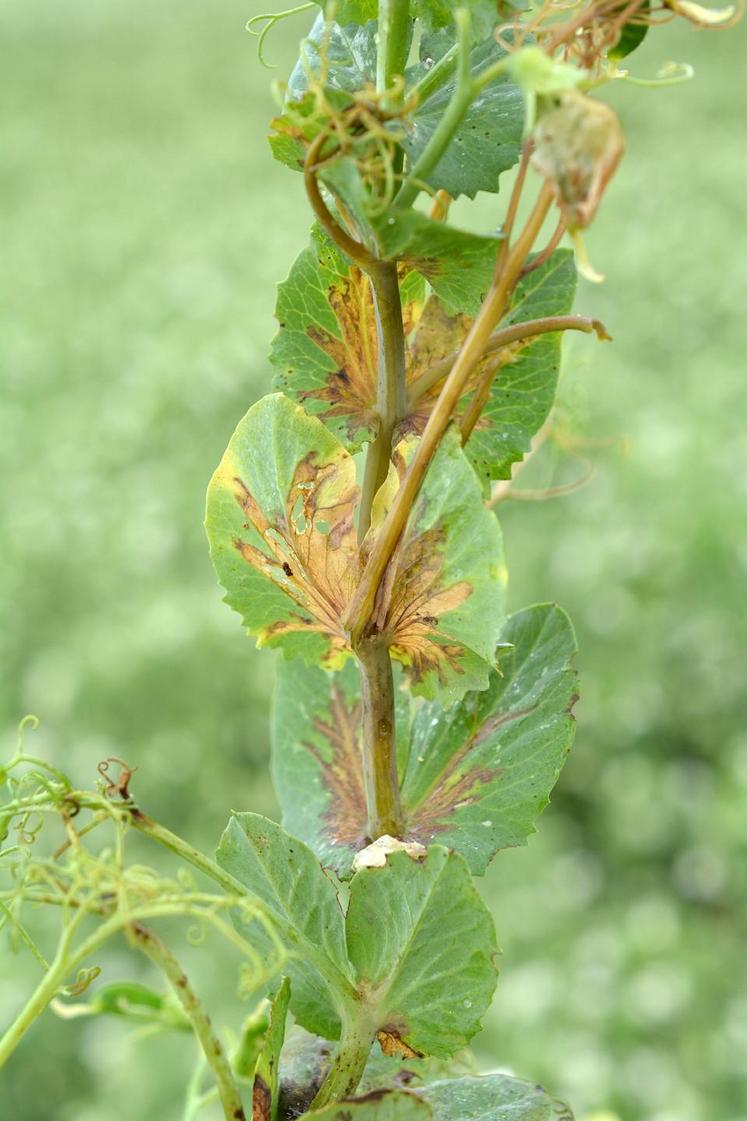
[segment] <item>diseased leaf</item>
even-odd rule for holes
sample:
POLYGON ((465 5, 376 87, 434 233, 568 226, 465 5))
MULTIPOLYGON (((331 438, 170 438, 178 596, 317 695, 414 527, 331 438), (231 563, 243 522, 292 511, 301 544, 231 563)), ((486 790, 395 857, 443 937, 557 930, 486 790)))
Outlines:
MULTIPOLYGON (((208 490, 207 524, 213 561, 230 603, 262 645, 281 645, 287 653, 335 667, 352 651, 340 618, 360 578, 359 556, 354 527, 354 510, 358 497, 353 459, 322 424, 280 394, 260 400, 241 421, 208 490)), ((376 625, 389 638, 393 656, 403 664, 416 692, 452 703, 470 688, 485 688, 503 613, 505 576, 500 531, 494 517, 483 506, 478 482, 461 449, 456 431, 441 443, 412 511, 392 570, 393 578, 381 600, 376 625)), ((399 448, 401 470, 415 445, 413 440, 399 448)), ((394 469, 388 488, 397 483, 394 469)))
MULTIPOLYGON (((466 453, 485 489, 493 479, 510 477, 512 466, 530 449, 532 438, 546 420, 554 400, 560 363, 561 333, 553 332, 510 344, 500 350, 491 352, 478 364, 457 410, 460 417, 470 401, 474 385, 486 370, 495 372, 489 399, 466 446, 466 453)), ((572 305, 576 279, 576 271, 571 252, 559 250, 544 264, 531 273, 518 285, 509 309, 499 325, 500 330, 536 318, 569 314, 572 305)), ((429 369, 460 348, 473 322, 467 315, 450 315, 437 299, 432 298, 426 303, 410 345, 408 379, 411 388, 429 369)), ((441 388, 440 381, 420 396, 402 427, 419 433, 423 430, 441 388)))
MULTIPOLYGON (((363 442, 374 439, 378 427, 376 414, 378 345, 374 303, 369 278, 356 266, 351 264, 319 227, 313 227, 311 245, 298 256, 286 281, 279 286, 276 315, 281 327, 272 344, 270 360, 276 371, 275 386, 303 405, 308 412, 319 417, 350 451, 358 451, 363 442)), ((418 274, 403 267, 400 284, 404 332, 409 336, 419 318, 425 296, 425 286, 418 274)))
POLYGON ((252 1104, 252 1121, 276 1121, 278 1110, 279 1076, 279 1062, 285 1036, 285 1028, 290 996, 290 983, 288 978, 284 977, 271 1005, 269 1021, 263 1046, 258 1059, 253 1079, 252 1104))
MULTIPOLYGON (((392 576, 379 608, 381 632, 389 637, 392 656, 403 664, 416 694, 439 699, 445 706, 453 703, 468 690, 485 688, 504 617, 506 574, 500 530, 493 515, 484 507, 477 478, 462 452, 458 432, 452 428, 441 443, 416 500, 392 568, 392 576)), ((384 514, 388 488, 394 491, 394 467, 375 507, 371 536, 375 536, 377 522, 384 514)), ((400 445, 395 454, 397 469, 402 473, 417 444, 412 439, 400 445)))
POLYGON ((504 1074, 490 1074, 485 1076, 448 1079, 433 1082, 419 1090, 419 1095, 431 1106, 434 1121, 522 1121, 552 1121, 556 1116, 553 1101, 542 1087, 504 1074))
POLYGON ((359 986, 366 996, 374 1029, 400 1042, 408 1050, 447 1058, 465 1046, 480 1027, 480 1019, 492 998, 497 976, 493 956, 497 951, 492 918, 477 894, 464 859, 440 846, 431 846, 424 861, 416 861, 404 853, 392 853, 383 868, 363 868, 350 882, 350 900, 346 921, 348 954, 356 972, 359 986))
MULTIPOLYGON (((449 147, 425 181, 435 190, 444 189, 454 198, 464 194, 473 199, 478 191, 498 192, 499 176, 518 162, 524 130, 524 97, 520 88, 504 76, 498 78, 484 88, 471 104, 449 147)), ((424 98, 410 118, 404 120, 405 133, 402 144, 412 164, 419 158, 442 119, 455 91, 456 73, 455 68, 449 80, 424 98)), ((420 47, 420 62, 406 73, 408 87, 417 85, 456 42, 453 27, 423 36, 420 47)), ((471 54, 471 68, 475 76, 507 54, 490 35, 485 39, 486 20, 477 25, 478 41, 471 54)), ((488 17, 495 24, 495 4, 491 4, 492 12, 488 17)), ((424 0, 429 6, 436 7, 434 0, 424 0)))
POLYGON ((402 789, 409 838, 427 844, 435 839, 462 852, 474 874, 481 874, 498 849, 523 844, 533 830, 533 822, 546 805, 572 742, 576 725, 570 712, 577 696, 577 676, 571 665, 577 646, 569 618, 555 605, 538 605, 510 616, 501 640, 513 646, 503 655, 486 691, 471 694, 448 713, 433 705, 424 706, 415 716, 408 765, 402 789))
MULTIPOLYGON (((331 868, 342 877, 349 877, 355 853, 370 842, 366 834, 367 813, 361 766, 361 718, 359 670, 352 660, 334 675, 296 660, 279 664, 273 711, 272 738, 273 745, 272 766, 273 782, 283 813, 283 825, 313 849, 324 866, 331 868)), ((409 700, 405 690, 399 687, 396 691, 398 754, 405 762, 409 733, 409 700)), ((401 677, 395 665, 395 683, 401 677)))
MULTIPOLYGON (((571 712, 577 689, 577 676, 571 664, 577 645, 566 613, 554 605, 538 605, 510 616, 499 638, 509 645, 485 691, 468 693, 454 709, 445 713, 437 703, 418 709, 412 724, 406 692, 398 690, 398 755, 403 761, 402 797, 407 820, 406 839, 428 844, 436 839, 464 855, 473 874, 481 874, 498 849, 523 844, 548 799, 573 740, 575 725, 571 712)), ((273 727, 273 776, 286 823, 311 846, 322 862, 347 878, 354 856, 365 844, 365 805, 360 756, 361 714, 357 673, 353 664, 334 674, 293 662, 280 668, 273 727)))
MULTIPOLYGON (((497 361, 488 359, 479 369, 491 364, 500 366, 488 402, 466 446, 466 453, 482 482, 511 477, 511 467, 530 450, 532 438, 548 417, 555 397, 560 366, 562 335, 558 331, 538 336, 497 356, 497 361)), ((577 274, 572 252, 558 249, 546 263, 531 273, 518 285, 509 309, 498 329, 541 317, 567 315, 572 310, 577 274)))
MULTIPOLYGON (((253 813, 233 814, 217 849, 217 862, 263 901, 270 913, 277 919, 279 932, 290 954, 285 967, 291 983, 290 1007, 300 1024, 312 1032, 330 1038, 339 1038, 340 1023, 336 1005, 328 982, 320 972, 328 963, 343 981, 351 975, 345 945, 344 921, 335 886, 322 870, 316 858, 308 848, 268 819, 253 813)), ((267 933, 254 921, 241 932, 260 952, 267 943, 267 933)))
POLYGON ((358 499, 354 461, 324 425, 278 393, 264 398, 252 407, 239 424, 208 489, 206 522, 213 563, 227 594, 224 600, 240 614, 248 631, 258 637, 258 645, 281 645, 288 656, 298 655, 330 665, 340 664, 347 652, 347 638, 338 620, 358 581, 358 554, 354 524, 354 509, 358 499))
POLYGON ((303 1114, 301 1121, 378 1121, 428 1121, 432 1116, 432 1112, 428 1104, 416 1094, 403 1090, 375 1091, 363 1097, 350 1099, 303 1114))

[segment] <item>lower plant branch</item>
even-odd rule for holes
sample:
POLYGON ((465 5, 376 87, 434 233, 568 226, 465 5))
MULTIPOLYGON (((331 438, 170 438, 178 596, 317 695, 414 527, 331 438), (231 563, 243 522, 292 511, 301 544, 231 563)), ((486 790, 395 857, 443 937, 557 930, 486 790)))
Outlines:
POLYGON ((210 1019, 203 1009, 180 964, 166 945, 151 930, 140 923, 133 923, 126 928, 130 939, 165 975, 190 1022, 209 1066, 215 1078, 226 1121, 247 1121, 239 1089, 234 1078, 228 1058, 211 1025, 210 1019))
POLYGON ((346 610, 342 620, 355 647, 372 614, 377 591, 404 529, 429 465, 452 418, 474 368, 483 356, 493 331, 505 312, 509 299, 523 266, 552 203, 552 189, 545 183, 523 230, 503 267, 498 268, 489 292, 439 395, 412 460, 375 541, 360 582, 346 610))
POLYGON ((317 1094, 311 1103, 310 1110, 318 1109, 327 1104, 351 1096, 357 1088, 364 1072, 374 1039, 374 1033, 368 1024, 357 1022, 344 1022, 340 1043, 329 1070, 317 1094))
POLYGON ((356 650, 361 675, 363 718, 362 746, 364 782, 368 814, 368 834, 373 841, 385 834, 395 837, 402 836, 403 826, 396 758, 394 693, 392 667, 387 641, 382 636, 361 639, 356 650))

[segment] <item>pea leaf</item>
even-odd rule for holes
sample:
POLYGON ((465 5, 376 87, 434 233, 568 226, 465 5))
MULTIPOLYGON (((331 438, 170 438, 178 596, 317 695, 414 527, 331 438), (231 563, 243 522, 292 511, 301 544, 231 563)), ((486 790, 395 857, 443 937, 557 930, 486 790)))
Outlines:
MULTIPOLYGON (((279 663, 273 709, 272 736, 273 741, 272 770, 274 786, 282 809, 284 826, 312 848, 324 866, 331 868, 341 877, 350 877, 354 854, 370 842, 366 834, 367 811, 361 768, 360 741, 361 727, 360 682, 358 668, 351 660, 338 673, 331 675, 320 668, 295 661, 279 663)), ((410 718, 408 693, 402 688, 396 690, 396 722, 399 744, 398 754, 405 760, 408 746, 410 718)))
MULTIPOLYGON (((499 176, 518 161, 524 129, 524 95, 518 86, 503 75, 487 85, 473 100, 442 159, 424 181, 434 189, 444 189, 455 198, 462 194, 472 197, 480 190, 497 192, 499 176)), ((350 94, 376 86, 377 22, 356 20, 348 26, 349 13, 336 13, 337 22, 325 21, 323 15, 318 16, 302 48, 302 54, 289 79, 286 96, 288 103, 297 103, 301 113, 313 117, 310 102, 304 110, 310 73, 323 80, 329 94, 350 94)), ((412 111, 393 122, 391 129, 413 165, 425 149, 455 93, 455 65, 439 84, 428 80, 429 71, 456 44, 452 5, 444 0, 417 0, 414 12, 422 21, 424 33, 419 50, 419 62, 405 72, 406 96, 418 88, 412 111)), ((470 62, 475 77, 507 54, 491 35, 497 19, 494 0, 471 0, 473 46, 470 62)), ((290 166, 299 166, 298 151, 289 147, 287 141, 272 144, 275 155, 290 166)), ((279 134, 287 137, 291 131, 290 117, 299 115, 294 108, 272 123, 279 134)))
POLYGON ((358 1099, 350 1099, 303 1114, 301 1120, 316 1121, 428 1121, 432 1116, 432 1112, 427 1103, 415 1094, 404 1090, 377 1091, 358 1099))
POLYGON ((481 306, 490 285, 500 244, 500 238, 472 234, 430 219, 418 211, 392 208, 383 215, 374 215, 370 221, 377 238, 379 254, 385 259, 402 260, 423 275, 451 314, 465 313, 475 315, 481 306))
MULTIPOLYGON (((455 703, 467 690, 485 688, 505 613, 506 570, 503 555, 502 538, 496 521, 483 504, 478 481, 462 450, 458 432, 452 428, 441 443, 416 500, 398 549, 390 583, 380 608, 382 633, 389 635, 392 656, 403 664, 414 693, 432 699, 436 697, 446 706, 455 703)), ((418 442, 412 439, 399 444, 388 483, 378 495, 370 537, 375 537, 377 521, 384 517, 388 494, 394 494, 396 473, 403 474, 418 442)))
MULTIPOLYGON (((311 245, 298 256, 286 281, 279 286, 276 315, 281 327, 272 344, 270 360, 276 371, 274 385, 303 405, 308 412, 319 417, 350 451, 358 451, 364 441, 371 441, 376 435, 377 360, 378 346, 374 304, 369 278, 340 252, 328 236, 317 226, 312 231, 311 245)), ((426 289, 421 278, 405 266, 401 270, 401 295, 404 331, 408 336, 420 317, 426 289)))
MULTIPOLYGON (((499 77, 484 88, 470 105, 447 150, 425 181, 435 190, 444 189, 453 197, 465 195, 473 199, 478 191, 498 192, 500 175, 518 162, 524 129, 524 96, 518 86, 504 77, 499 77)), ((411 118, 405 119, 403 145, 412 165, 422 153, 439 124, 455 92, 456 79, 454 70, 448 80, 423 98, 411 118)), ((419 63, 407 72, 407 87, 413 87, 425 79, 432 68, 455 43, 454 29, 450 27, 424 36, 421 42, 419 63)), ((484 36, 485 19, 478 23, 478 43, 471 52, 471 69, 475 76, 506 55, 493 38, 484 36)), ((491 5, 493 26, 495 22, 495 5, 491 5)), ((433 0, 426 1, 434 7, 433 0)))
MULTIPOLYGON (((335 667, 351 652, 340 617, 359 579, 360 563, 354 527, 354 510, 358 497, 353 459, 322 424, 280 394, 258 401, 240 423, 209 487, 207 525, 214 565, 227 592, 226 601, 240 613, 250 632, 258 635, 260 644, 282 645, 287 653, 335 667)), ((500 531, 494 517, 483 506, 478 481, 461 450, 457 432, 452 432, 441 444, 411 514, 392 570, 394 578, 379 606, 378 628, 389 637, 393 656, 403 664, 416 692, 452 704, 469 688, 485 688, 503 615, 505 575, 500 531)), ((399 447, 398 464, 403 471, 416 443, 413 439, 399 447)), ((394 468, 386 489, 390 495, 398 482, 394 468)))
POLYGON ((346 924, 348 954, 356 972, 358 986, 368 999, 370 1018, 385 1048, 447 1057, 464 1047, 480 1027, 480 1019, 492 997, 497 977, 493 957, 497 950, 492 919, 476 891, 464 859, 440 846, 431 846, 424 861, 416 861, 403 852, 391 854, 384 867, 362 869, 352 878, 346 924))
MULTIPOLYGON (((568 617, 555 605, 538 605, 510 616, 499 638, 510 646, 483 692, 470 693, 449 713, 430 703, 411 717, 405 692, 399 692, 398 737, 409 741, 398 750, 403 763, 402 795, 408 823, 406 839, 428 843, 436 839, 463 854, 474 874, 480 874, 498 849, 523 844, 545 805, 572 743, 575 726, 570 710, 576 698, 577 677, 571 663, 577 647, 568 617)), ((364 844, 365 801, 360 760, 360 693, 353 665, 334 675, 293 662, 280 668, 273 726, 273 774, 285 821, 317 854, 320 860, 343 877, 349 876, 354 855, 364 844)))
POLYGON ((432 1109, 434 1121, 454 1121, 455 1117, 462 1121, 551 1121, 556 1117, 555 1104, 543 1087, 500 1073, 481 1076, 439 1080, 424 1087, 419 1093, 432 1109))
POLYGON ((278 1110, 279 1078, 279 1062, 285 1036, 285 1027, 290 997, 290 983, 288 978, 284 977, 272 1003, 264 1044, 259 1056, 253 1078, 252 1107, 252 1121, 276 1121, 278 1110))
POLYGON ((573 740, 575 726, 571 711, 577 697, 577 677, 571 666, 577 644, 568 618, 556 605, 539 605, 510 616, 501 640, 511 644, 484 692, 471 694, 446 714, 433 705, 424 706, 414 718, 408 765, 401 790, 408 823, 407 837, 426 843, 435 839, 462 852, 474 874, 482 873, 497 850, 525 843, 535 820, 547 803, 573 740))
MULTIPOLYGON (((218 863, 261 899, 276 922, 279 935, 289 953, 286 969, 291 984, 290 1007, 299 1023, 310 1031, 328 1038, 338 1038, 340 1030, 338 1010, 351 972, 346 953, 343 915, 335 887, 309 849, 268 819, 253 813, 233 814, 216 850, 218 863)), ((268 941, 266 930, 254 921, 241 933, 262 952, 268 941)))
POLYGON ((358 497, 353 460, 332 434, 317 420, 280 394, 267 396, 252 407, 239 424, 208 489, 206 524, 213 563, 227 594, 224 600, 240 614, 249 632, 258 636, 258 645, 282 646, 287 655, 299 655, 331 665, 340 664, 347 652, 347 637, 338 619, 354 590, 358 579, 358 556, 353 514, 358 497))

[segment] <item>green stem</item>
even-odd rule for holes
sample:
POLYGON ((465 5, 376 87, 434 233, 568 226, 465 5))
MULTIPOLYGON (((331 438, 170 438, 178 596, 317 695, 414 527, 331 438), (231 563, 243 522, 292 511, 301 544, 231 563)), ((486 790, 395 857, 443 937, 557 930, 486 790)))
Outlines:
POLYGON ((247 1121, 240 1093, 224 1050, 213 1030, 210 1022, 178 961, 166 945, 151 931, 140 923, 133 923, 128 928, 128 933, 134 943, 165 975, 191 1024, 209 1066, 215 1078, 226 1121, 247 1121))
POLYGON ((407 53, 409 46, 409 23, 410 19, 409 0, 379 0, 378 21, 377 88, 378 93, 384 93, 391 88, 394 79, 404 73, 407 53))
POLYGON ((469 17, 467 10, 457 9, 454 14, 458 38, 457 85, 451 100, 433 135, 413 167, 394 200, 395 207, 406 208, 412 205, 420 191, 423 182, 434 169, 448 147, 473 98, 474 93, 470 62, 469 17))
POLYGON ((352 1022, 344 1022, 340 1043, 329 1070, 316 1096, 311 1103, 310 1110, 318 1109, 330 1102, 340 1100, 352 1095, 356 1089, 364 1072, 373 1042, 374 1034, 370 1027, 358 1021, 352 1022))
POLYGON ((395 734, 395 711, 392 666, 387 641, 382 637, 364 638, 356 649, 361 675, 363 718, 362 744, 364 781, 368 814, 368 833, 372 841, 385 834, 395 837, 402 836, 403 826, 397 768, 395 734))
POLYGON ((372 504, 376 493, 386 478, 390 466, 392 439, 395 428, 406 412, 405 363, 405 344, 397 267, 396 262, 379 262, 370 272, 377 328, 378 356, 377 409, 379 428, 376 438, 370 447, 367 455, 358 525, 358 537, 361 542, 370 528, 372 504))
POLYGON ((55 957, 34 991, 0 1040, 0 1069, 4 1065, 35 1021, 41 1016, 56 995, 69 971, 67 956, 70 936, 67 930, 61 939, 55 957))

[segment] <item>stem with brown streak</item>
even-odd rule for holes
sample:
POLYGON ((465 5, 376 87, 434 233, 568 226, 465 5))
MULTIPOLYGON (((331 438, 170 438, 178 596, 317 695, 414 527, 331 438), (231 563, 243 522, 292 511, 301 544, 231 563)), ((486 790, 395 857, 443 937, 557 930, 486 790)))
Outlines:
POLYGON ((387 640, 382 636, 376 635, 362 639, 356 648, 361 674, 363 717, 363 765, 368 817, 368 833, 372 841, 385 834, 395 837, 401 836, 403 827, 397 768, 395 741, 395 712, 392 667, 387 640))
POLYGON ((226 1121, 247 1121, 239 1089, 226 1054, 212 1027, 210 1019, 203 1009, 177 959, 161 939, 141 923, 136 922, 126 928, 130 939, 165 975, 191 1024, 206 1060, 215 1078, 226 1121))

